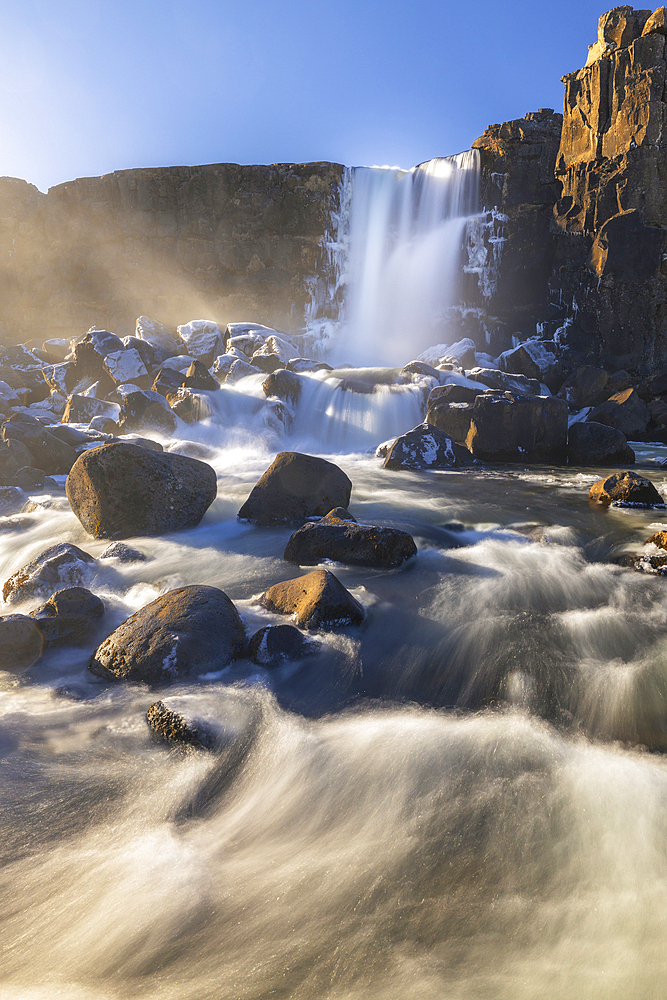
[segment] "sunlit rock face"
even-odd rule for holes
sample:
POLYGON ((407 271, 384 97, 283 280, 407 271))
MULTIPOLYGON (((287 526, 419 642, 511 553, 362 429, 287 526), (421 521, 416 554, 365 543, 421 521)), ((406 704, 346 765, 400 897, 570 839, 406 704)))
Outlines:
POLYGON ((52 337, 78 335, 101 319, 110 330, 133 335, 136 317, 143 312, 156 317, 172 329, 192 315, 212 315, 222 324, 248 313, 275 328, 290 330, 302 325, 313 277, 327 270, 321 244, 337 204, 343 167, 334 163, 248 165, 227 164, 118 171, 101 177, 79 179, 54 187, 46 195, 24 181, 8 178, 0 179, 0 251, 3 259, 0 340, 16 343, 39 335, 46 325, 52 337))

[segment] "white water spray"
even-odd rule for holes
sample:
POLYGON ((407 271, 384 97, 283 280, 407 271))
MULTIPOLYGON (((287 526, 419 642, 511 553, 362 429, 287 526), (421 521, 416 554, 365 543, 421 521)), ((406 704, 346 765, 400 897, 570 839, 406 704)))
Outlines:
POLYGON ((389 167, 354 168, 346 181, 351 185, 345 240, 346 247, 343 277, 346 289, 345 312, 335 353, 338 360, 358 364, 403 364, 434 343, 448 342, 448 315, 460 298, 461 256, 468 218, 478 209, 479 155, 475 149, 450 157, 433 159, 408 171, 389 167))

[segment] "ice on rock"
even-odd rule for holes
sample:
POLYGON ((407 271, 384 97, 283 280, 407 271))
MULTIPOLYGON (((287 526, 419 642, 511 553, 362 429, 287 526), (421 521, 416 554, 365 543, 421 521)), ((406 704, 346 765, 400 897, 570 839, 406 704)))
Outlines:
POLYGON ((223 337, 217 323, 211 320, 193 320, 186 324, 178 326, 177 331, 180 339, 188 352, 194 359, 203 361, 207 365, 211 363, 215 357, 223 352, 223 337))
POLYGON ((127 383, 133 380, 147 375, 148 371, 138 351, 132 347, 125 350, 111 353, 106 356, 104 363, 109 374, 116 383, 127 383))

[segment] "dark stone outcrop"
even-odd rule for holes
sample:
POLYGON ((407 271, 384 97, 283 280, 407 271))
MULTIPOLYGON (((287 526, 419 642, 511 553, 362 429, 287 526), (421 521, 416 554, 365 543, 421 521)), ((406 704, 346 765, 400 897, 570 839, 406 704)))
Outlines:
POLYGON ((107 546, 101 554, 99 559, 116 559, 123 564, 128 564, 147 561, 148 557, 142 552, 120 541, 116 541, 107 546))
POLYGON ((570 427, 568 433, 567 455, 569 464, 582 465, 603 465, 608 466, 634 464, 635 454, 623 433, 612 426, 586 421, 573 423, 570 427))
POLYGON ((309 522, 297 530, 288 541, 284 554, 285 560, 302 565, 313 565, 327 559, 346 564, 379 568, 395 568, 416 555, 417 550, 411 534, 399 529, 360 524, 338 517, 333 511, 317 522, 309 522))
POLYGON ((214 470, 203 462, 176 454, 156 452, 121 441, 83 452, 74 464, 66 483, 67 496, 74 512, 88 533, 98 538, 120 539, 138 535, 158 535, 197 526, 215 498, 217 491, 217 479, 214 470))
POLYGON ((124 434, 134 432, 157 431, 170 436, 175 430, 177 423, 176 417, 169 405, 162 395, 153 391, 135 391, 125 396, 121 405, 118 420, 119 431, 124 434))
POLYGON ((558 393, 559 397, 565 399, 570 407, 575 410, 594 405, 602 401, 600 398, 608 384, 609 378, 608 373, 603 369, 587 366, 582 366, 570 374, 562 384, 558 393))
POLYGON ((335 465, 320 458, 293 452, 281 452, 262 476, 239 511, 238 518, 260 525, 272 525, 302 522, 310 516, 323 516, 333 508, 339 506, 347 508, 351 496, 352 483, 344 472, 335 465))
POLYGON ((52 434, 33 417, 23 413, 16 413, 2 424, 1 433, 5 441, 18 440, 28 451, 32 458, 32 462, 23 463, 40 469, 49 475, 63 475, 68 473, 77 457, 75 451, 52 434))
POLYGON ((485 394, 477 397, 474 404, 471 425, 466 444, 474 456, 484 461, 558 464, 565 462, 566 453, 568 409, 564 400, 551 396, 541 398, 507 394, 485 394))
POLYGON ((269 625, 262 628, 252 635, 248 643, 248 655, 257 663, 266 667, 276 667, 288 661, 299 659, 316 654, 320 648, 320 643, 306 636, 294 626, 288 625, 269 625))
POLYGON ((149 708, 146 714, 146 719, 151 730, 162 739, 172 743, 208 750, 212 748, 215 741, 212 733, 201 725, 187 720, 181 715, 171 709, 161 700, 153 703, 149 708))
POLYGON ((260 603, 269 610, 278 614, 292 615, 297 624, 304 628, 316 630, 332 630, 339 627, 361 624, 365 616, 363 607, 346 589, 333 573, 323 570, 317 570, 303 576, 274 585, 265 592, 260 599, 260 603))
POLYGON ((644 435, 651 416, 649 410, 643 402, 634 388, 630 388, 613 395, 597 407, 589 414, 587 419, 602 424, 606 424, 619 430, 629 439, 636 439, 644 435))
POLYGON ((612 475, 595 483, 590 489, 589 496, 591 500, 607 505, 614 503, 651 507, 666 505, 664 499, 649 479, 633 471, 624 471, 612 475))
POLYGON ((218 671, 243 652, 244 629, 234 604, 221 590, 206 586, 188 586, 170 592, 158 598, 123 622, 96 650, 89 663, 90 671, 106 680, 144 681, 150 684, 167 684, 182 676, 218 671))
POLYGON ((45 646, 80 644, 86 641, 103 615, 105 610, 103 602, 87 589, 80 587, 71 587, 59 591, 52 595, 43 606, 30 613, 30 618, 35 621, 43 635, 45 646))

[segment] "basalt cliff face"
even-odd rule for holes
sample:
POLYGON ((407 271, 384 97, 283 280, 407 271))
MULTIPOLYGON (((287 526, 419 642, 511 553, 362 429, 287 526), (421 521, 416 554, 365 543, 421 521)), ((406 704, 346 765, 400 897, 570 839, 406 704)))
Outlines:
POLYGON ((21 180, 0 178, 0 340, 15 342, 31 338, 81 335, 93 323, 127 335, 133 333, 137 315, 148 314, 173 327, 196 316, 209 316, 221 322, 248 317, 288 330, 301 326, 313 279, 326 271, 325 237, 338 196, 343 167, 330 163, 247 166, 231 164, 118 171, 101 177, 80 179, 50 189, 47 195, 21 180))

